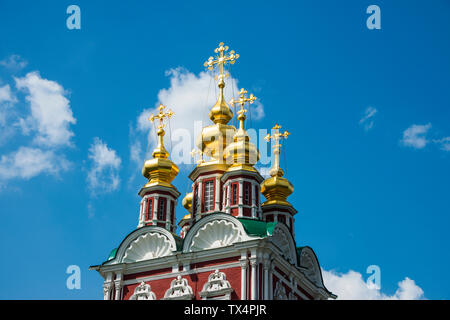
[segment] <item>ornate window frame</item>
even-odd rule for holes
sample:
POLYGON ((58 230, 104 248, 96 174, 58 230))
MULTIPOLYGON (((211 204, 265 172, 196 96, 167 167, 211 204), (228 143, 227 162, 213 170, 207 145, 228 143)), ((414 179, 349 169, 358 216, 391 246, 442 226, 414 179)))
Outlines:
POLYGON ((231 300, 231 293, 234 291, 230 284, 226 279, 226 276, 224 272, 220 272, 217 268, 214 273, 210 274, 208 277, 208 282, 205 283, 202 290, 199 294, 203 300, 231 300))

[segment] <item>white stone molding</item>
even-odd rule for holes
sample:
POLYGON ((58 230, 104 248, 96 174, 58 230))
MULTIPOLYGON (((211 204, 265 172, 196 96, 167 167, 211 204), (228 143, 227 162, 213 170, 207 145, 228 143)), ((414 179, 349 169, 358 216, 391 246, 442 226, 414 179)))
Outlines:
POLYGON ((110 280, 109 282, 105 281, 103 285, 104 300, 110 300, 111 298, 111 294, 113 286, 113 284, 110 280))
POLYGON ((142 281, 139 286, 136 287, 133 294, 130 298, 130 300, 156 300, 156 298, 155 294, 151 291, 151 286, 142 281))
POLYGON ((258 262, 256 258, 252 257, 248 260, 250 260, 251 270, 251 300, 255 300, 258 299, 257 292, 258 288, 257 287, 257 262, 258 262))
POLYGON ((106 265, 111 265, 124 262, 126 263, 140 261, 173 254, 173 251, 176 251, 176 243, 172 234, 167 230, 163 228, 155 226, 144 226, 134 231, 127 236, 120 245, 117 251, 115 258, 104 263, 106 265))
POLYGON ((191 251, 197 251, 227 246, 240 241, 242 237, 239 228, 237 228, 235 224, 224 220, 217 220, 209 222, 205 225, 199 230, 197 234, 192 240, 191 251))
POLYGON ((213 273, 209 275, 207 283, 205 283, 202 290, 199 294, 203 300, 210 299, 230 300, 233 289, 230 284, 226 279, 226 276, 224 272, 220 272, 217 268, 213 273))
POLYGON ((269 294, 269 277, 270 267, 271 261, 270 261, 268 256, 265 255, 264 258, 263 266, 264 276, 264 294, 263 300, 268 300, 270 299, 269 294))
POLYGON ((242 179, 239 179, 238 182, 239 182, 238 193, 239 193, 238 198, 238 203, 239 207, 238 208, 238 216, 241 217, 243 216, 243 207, 244 199, 243 191, 244 193, 243 187, 244 189, 244 184, 242 179))
POLYGON ((170 240, 165 236, 155 232, 149 232, 145 234, 140 236, 130 244, 129 248, 125 252, 123 259, 123 262, 135 262, 150 259, 166 256, 171 254, 173 249, 171 245, 170 240))
POLYGON ((158 210, 159 202, 159 196, 155 195, 154 197, 153 204, 153 210, 151 215, 148 220, 152 220, 155 224, 156 223, 158 210))
POLYGON ((194 297, 192 289, 188 284, 187 280, 178 275, 177 278, 172 281, 169 289, 165 292, 164 299, 167 300, 190 300, 194 297))
POLYGON ((201 251, 207 249, 217 248, 231 245, 235 243, 249 240, 260 239, 259 237, 252 237, 247 235, 240 221, 230 215, 223 213, 215 213, 204 217, 192 226, 185 238, 183 248, 183 252, 201 251))
POLYGON ((221 192, 220 187, 220 179, 217 175, 214 181, 215 185, 215 194, 214 209, 212 210, 216 211, 219 211, 220 209, 220 196, 221 192))
POLYGON ((303 272, 307 278, 317 286, 323 288, 324 286, 322 280, 320 268, 316 257, 313 251, 308 247, 303 247, 300 256, 300 266, 306 269, 303 272))
POLYGON ((296 265, 296 248, 289 229, 283 224, 276 224, 272 234, 269 238, 272 243, 278 248, 279 248, 283 257, 292 264, 296 265))
POLYGON ((285 288, 282 283, 281 281, 277 281, 275 288, 274 295, 274 300, 288 300, 288 296, 287 296, 285 288))
POLYGON ((116 274, 116 279, 114 280, 115 296, 115 300, 121 300, 122 296, 122 290, 123 284, 122 275, 123 274, 120 273, 116 274))
POLYGON ((241 271, 241 300, 246 300, 247 298, 247 277, 248 261, 245 255, 238 261, 240 261, 241 271))

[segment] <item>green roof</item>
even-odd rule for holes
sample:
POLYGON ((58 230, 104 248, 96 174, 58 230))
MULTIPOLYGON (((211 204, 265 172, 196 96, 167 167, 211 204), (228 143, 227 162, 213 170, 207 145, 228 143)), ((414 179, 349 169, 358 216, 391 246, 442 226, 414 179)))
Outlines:
POLYGON ((110 253, 108 258, 107 261, 109 261, 115 258, 117 251, 118 248, 114 248, 116 249, 113 249, 110 253))
POLYGON ((245 230, 248 235, 263 237, 267 237, 267 236, 272 234, 274 228, 277 223, 278 222, 268 222, 259 220, 244 218, 238 218, 238 219, 242 224, 245 230))

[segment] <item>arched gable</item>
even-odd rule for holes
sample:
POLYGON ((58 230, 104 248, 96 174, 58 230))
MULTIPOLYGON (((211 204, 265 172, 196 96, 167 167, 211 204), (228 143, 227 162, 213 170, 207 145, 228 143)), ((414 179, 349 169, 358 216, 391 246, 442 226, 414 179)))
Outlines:
POLYGON ((286 225, 282 223, 277 223, 274 228, 271 235, 269 236, 269 240, 279 249, 282 256, 293 265, 297 265, 296 253, 296 249, 294 240, 290 231, 286 225))
POLYGON ((307 278, 313 282, 316 286, 324 288, 323 280, 320 266, 317 257, 312 248, 306 246, 306 247, 297 248, 299 257, 299 263, 300 267, 304 268, 303 272, 307 278))
POLYGON ((215 213, 204 217, 196 223, 193 226, 188 232, 185 237, 183 248, 183 252, 189 252, 198 251, 228 246, 234 243, 239 242, 256 239, 256 237, 251 237, 247 235, 241 222, 234 217, 228 214, 219 213, 215 213))
POLYGON ((174 237, 168 230, 155 226, 147 226, 138 229, 129 234, 122 242, 118 248, 114 258, 104 263, 106 265, 121 263, 128 263, 152 259, 173 254, 173 252, 177 250, 176 242, 174 237))

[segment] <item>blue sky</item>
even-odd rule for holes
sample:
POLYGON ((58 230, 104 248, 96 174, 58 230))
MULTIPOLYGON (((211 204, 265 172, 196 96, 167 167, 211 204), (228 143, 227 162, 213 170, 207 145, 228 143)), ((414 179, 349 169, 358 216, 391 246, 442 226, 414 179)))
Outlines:
MULTIPOLYGON (((143 156, 148 148, 146 126, 139 122, 160 100, 173 102, 172 108, 177 110, 176 102, 192 95, 192 101, 207 101, 206 93, 199 89, 205 75, 203 65, 221 40, 241 55, 232 70, 232 77, 260 99, 247 124, 256 129, 269 129, 277 122, 290 132, 281 163, 295 190, 290 200, 298 210, 295 229, 297 245, 310 245, 317 254, 323 269, 329 271, 337 284, 352 281, 351 274, 367 279, 366 267, 377 264, 381 271, 381 293, 390 297, 395 296, 400 281, 411 278, 427 299, 450 299, 450 280, 445 275, 450 263, 449 203, 450 159, 450 80, 450 29, 447 22, 450 4, 444 0, 424 1, 346 1, 345 6, 334 1, 215 2, 67 1, 1 1, 0 6, 0 202, 2 222, 0 229, 2 299, 102 299, 102 278, 88 267, 102 262, 127 234, 137 226, 139 203, 138 190, 146 181, 140 174, 143 156), (81 290, 67 290, 66 267, 77 264, 81 269, 81 290), (71 3, 81 7, 81 30, 68 30, 66 9, 71 3), (381 8, 381 30, 368 30, 366 8, 374 3, 381 8)), ((183 195, 188 189, 188 174, 194 165, 180 165, 180 172, 174 183, 183 195)), ((206 110, 201 115, 205 121, 209 106, 194 104, 195 111, 206 110)), ((179 220, 186 212, 180 205, 176 213, 179 220)))

